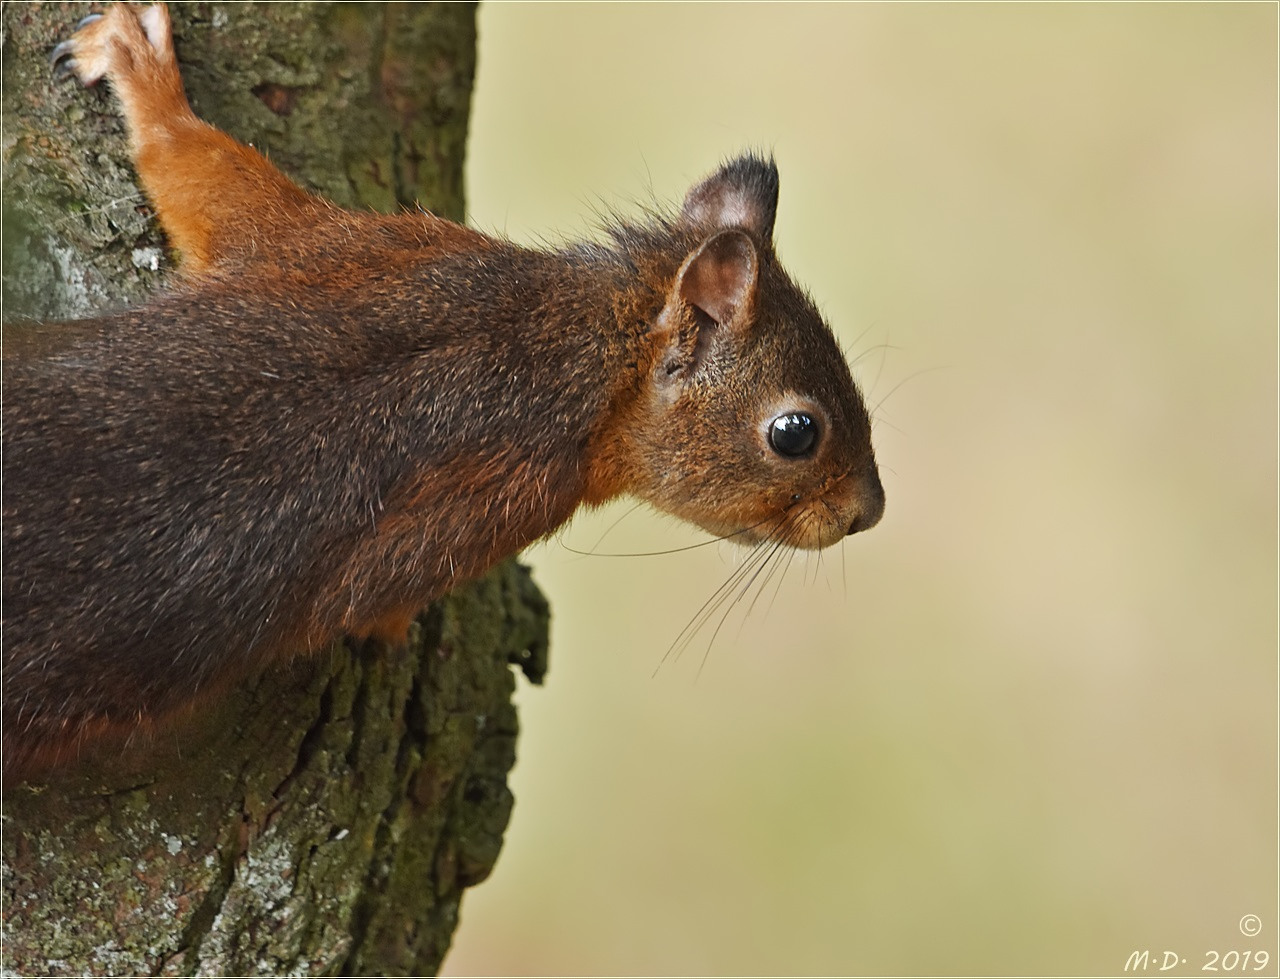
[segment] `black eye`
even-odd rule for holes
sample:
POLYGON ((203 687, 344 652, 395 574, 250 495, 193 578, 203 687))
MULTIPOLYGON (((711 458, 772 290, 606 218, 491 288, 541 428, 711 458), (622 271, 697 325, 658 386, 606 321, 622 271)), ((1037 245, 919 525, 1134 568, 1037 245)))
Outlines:
POLYGON ((780 415, 771 422, 769 428, 769 442, 773 449, 781 455, 789 457, 798 457, 809 453, 816 444, 818 437, 818 426, 813 417, 806 413, 799 412, 780 415))

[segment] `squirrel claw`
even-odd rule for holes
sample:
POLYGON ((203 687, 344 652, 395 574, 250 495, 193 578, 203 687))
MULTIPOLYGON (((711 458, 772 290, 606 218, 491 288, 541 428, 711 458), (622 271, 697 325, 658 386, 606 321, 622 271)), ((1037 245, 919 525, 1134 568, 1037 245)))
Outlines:
MULTIPOLYGON (((74 74, 85 86, 93 86, 111 69, 111 61, 106 45, 114 33, 106 30, 110 25, 110 13, 90 13, 79 21, 70 37, 55 46, 50 53, 49 62, 54 78, 59 80, 74 74)), ((117 15, 132 16, 128 11, 120 11, 117 15)))
MULTIPOLYGON (((76 62, 74 57, 67 57, 74 54, 75 44, 73 38, 61 42, 52 49, 49 56, 49 64, 55 78, 61 79, 76 72, 76 62)), ((103 18, 104 14, 94 12, 84 17, 77 23, 73 34, 78 33, 89 25, 103 18)))
POLYGON ((60 79, 75 73, 75 58, 69 56, 73 54, 74 48, 72 41, 68 40, 61 42, 52 49, 49 56, 49 64, 55 78, 60 79))

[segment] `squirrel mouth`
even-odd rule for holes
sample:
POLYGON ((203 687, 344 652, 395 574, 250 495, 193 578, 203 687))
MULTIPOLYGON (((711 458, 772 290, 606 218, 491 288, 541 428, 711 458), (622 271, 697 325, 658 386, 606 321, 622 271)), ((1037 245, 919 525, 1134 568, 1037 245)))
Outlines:
POLYGON ((855 475, 847 474, 835 481, 834 489, 809 500, 796 500, 777 517, 742 528, 732 538, 748 545, 771 541, 780 546, 804 550, 820 550, 831 546, 852 535, 872 528, 881 520, 885 506, 885 494, 877 472, 872 469, 855 475))

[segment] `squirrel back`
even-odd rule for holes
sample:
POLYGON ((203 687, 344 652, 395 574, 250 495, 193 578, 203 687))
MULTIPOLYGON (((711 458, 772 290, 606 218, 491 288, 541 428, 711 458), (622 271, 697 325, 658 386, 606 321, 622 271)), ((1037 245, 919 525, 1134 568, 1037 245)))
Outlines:
POLYGON ((822 548, 877 522, 884 507, 865 407, 829 328, 777 261, 771 241, 778 182, 773 163, 748 154, 691 189, 679 214, 611 228, 607 241, 548 251, 523 248, 421 212, 389 216, 345 212, 298 189, 256 152, 194 118, 182 92, 164 8, 117 5, 87 24, 59 52, 83 82, 108 75, 124 109, 139 174, 184 262, 184 281, 143 307, 73 324, 46 324, 7 346, 4 367, 4 759, 10 776, 74 755, 81 743, 178 713, 269 659, 317 650, 343 634, 400 641, 424 604, 562 525, 580 507, 630 493, 725 538, 822 548))

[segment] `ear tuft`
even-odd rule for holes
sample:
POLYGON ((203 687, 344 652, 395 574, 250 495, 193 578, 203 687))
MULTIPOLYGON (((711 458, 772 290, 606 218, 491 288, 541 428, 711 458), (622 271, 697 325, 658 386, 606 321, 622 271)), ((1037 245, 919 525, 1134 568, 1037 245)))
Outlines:
POLYGON ((728 327, 748 312, 754 298, 757 275, 757 258, 755 246, 747 235, 737 230, 721 231, 709 239, 687 260, 679 281, 679 295, 684 302, 700 310, 718 325, 728 327))
POLYGON ((686 196, 681 215, 687 223, 712 229, 744 228, 756 234, 761 242, 771 243, 779 189, 778 171, 772 158, 765 159, 751 154, 746 154, 724 165, 713 175, 691 189, 686 196))

